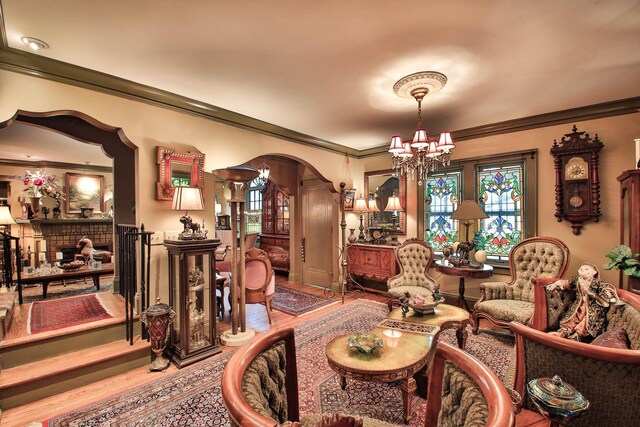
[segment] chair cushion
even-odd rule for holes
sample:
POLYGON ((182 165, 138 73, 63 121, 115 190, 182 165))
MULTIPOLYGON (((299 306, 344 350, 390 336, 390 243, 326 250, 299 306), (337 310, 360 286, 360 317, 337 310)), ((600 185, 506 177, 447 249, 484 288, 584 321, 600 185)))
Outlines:
POLYGON ((429 288, 417 286, 399 286, 394 288, 389 288, 388 292, 392 297, 397 298, 401 298, 405 296, 405 292, 409 292, 412 297, 419 294, 423 296, 428 301, 433 301, 433 292, 429 288))
POLYGON ((615 329, 605 332, 594 339, 591 343, 594 345, 611 348, 625 349, 629 349, 628 339, 625 331, 621 328, 615 328, 615 329))
POLYGON ((618 306, 611 306, 607 312, 607 323, 606 330, 611 330, 620 327, 626 332, 629 342, 629 348, 635 350, 640 350, 640 310, 631 304, 625 303, 624 305, 618 306))
POLYGON ((438 419, 438 426, 447 427, 462 426, 466 427, 485 426, 488 417, 489 411, 487 403, 479 387, 468 375, 453 364, 447 360, 445 367, 445 371, 443 381, 441 409, 438 419))
MULTIPOLYGON (((379 420, 363 416, 356 415, 352 415, 353 418, 362 420, 363 427, 391 427, 396 425, 379 420)), ((319 425, 326 414, 309 414, 301 417, 301 423, 302 427, 315 427, 319 425)), ((342 415, 348 416, 346 413, 342 415)))
POLYGON ((475 308, 490 315, 495 318, 506 322, 517 321, 524 324, 528 324, 534 313, 534 304, 526 301, 508 300, 491 300, 478 303, 475 308))
POLYGON ((288 419, 286 388, 286 352, 285 345, 282 341, 264 351, 251 362, 242 379, 242 393, 246 401, 254 410, 263 415, 278 422, 284 422, 288 419))
POLYGON ((512 286, 513 290, 513 299, 528 301, 533 303, 534 297, 533 286, 531 282, 531 278, 546 278, 559 277, 561 271, 566 262, 565 255, 562 249, 554 243, 540 240, 532 240, 519 246, 516 246, 510 255, 515 272, 516 279, 512 286))

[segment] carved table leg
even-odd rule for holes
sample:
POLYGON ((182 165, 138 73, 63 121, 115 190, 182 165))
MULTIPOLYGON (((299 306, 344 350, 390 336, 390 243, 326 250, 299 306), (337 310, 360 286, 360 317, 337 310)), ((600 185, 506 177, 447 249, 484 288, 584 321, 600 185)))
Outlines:
POLYGON ((348 379, 344 376, 340 376, 340 385, 342 390, 346 390, 347 380, 348 379))
POLYGON ((409 424, 411 417, 411 407, 412 399, 416 390, 416 383, 412 376, 407 379, 400 380, 400 387, 402 392, 403 408, 403 418, 406 424, 409 424))
POLYGON ((465 297, 465 284, 464 277, 460 277, 459 284, 459 297, 458 295, 457 303, 458 307, 465 309, 466 311, 470 311, 467 303, 465 297))
POLYGON ((466 340, 468 336, 468 333, 466 327, 468 322, 464 321, 460 322, 459 322, 458 326, 456 329, 456 335, 458 346, 461 350, 464 350, 466 344, 466 340))

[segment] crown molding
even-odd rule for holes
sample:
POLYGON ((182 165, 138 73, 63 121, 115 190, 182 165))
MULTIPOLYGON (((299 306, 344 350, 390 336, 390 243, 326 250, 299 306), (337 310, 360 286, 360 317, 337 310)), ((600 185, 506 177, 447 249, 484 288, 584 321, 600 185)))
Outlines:
MULTIPOLYGON (((351 148, 285 128, 190 98, 96 71, 8 47, 2 6, 0 1, 0 69, 32 76, 121 97, 140 102, 211 120, 235 127, 312 147, 350 156, 359 159, 387 153, 387 144, 363 150, 351 148)), ((574 122, 634 113, 640 111, 640 96, 542 114, 453 131, 452 136, 456 142, 574 122)))
POLYGON ((53 168, 66 170, 67 169, 77 171, 77 170, 108 173, 113 173, 113 167, 104 166, 80 164, 46 161, 32 161, 9 159, 0 159, 0 166, 6 166, 25 167, 35 169, 53 168))

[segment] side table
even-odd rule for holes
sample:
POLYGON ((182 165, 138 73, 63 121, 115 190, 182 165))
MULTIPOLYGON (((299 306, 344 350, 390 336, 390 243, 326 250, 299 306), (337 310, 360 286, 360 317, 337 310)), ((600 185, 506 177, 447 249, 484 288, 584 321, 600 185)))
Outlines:
POLYGON ((460 277, 459 282, 459 293, 457 301, 457 306, 468 311, 470 311, 464 295, 465 293, 465 277, 476 279, 481 279, 490 277, 493 271, 493 267, 484 263, 481 267, 458 266, 458 268, 448 261, 444 260, 438 260, 434 262, 436 271, 446 275, 460 277))

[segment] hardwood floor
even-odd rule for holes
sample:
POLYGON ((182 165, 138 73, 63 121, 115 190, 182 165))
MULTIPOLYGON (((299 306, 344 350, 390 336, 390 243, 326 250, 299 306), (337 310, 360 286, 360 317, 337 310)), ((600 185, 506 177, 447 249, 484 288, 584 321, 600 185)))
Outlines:
MULTIPOLYGON (((128 390, 138 385, 154 380, 177 370, 176 366, 171 365, 166 371, 161 373, 156 372, 150 373, 145 366, 108 379, 15 408, 9 409, 3 412, 0 419, 1 427, 26 426, 33 422, 40 422, 51 417, 128 390)), ((324 308, 303 316, 297 317, 275 310, 271 313, 273 323, 269 325, 265 307, 259 304, 247 305, 247 325, 258 333, 266 332, 271 328, 286 326, 294 326, 327 311, 334 309, 336 305, 324 308)), ((323 289, 298 283, 291 283, 286 281, 281 277, 277 277, 279 285, 293 288, 324 297, 323 289)), ((219 325, 220 334, 231 328, 228 311, 219 325)), ((375 294, 359 294, 358 297, 382 302, 386 301, 386 297, 375 294)), ((353 300, 354 296, 346 296, 345 302, 353 300)), ((229 348, 222 347, 222 351, 229 351, 229 348)), ((335 300, 342 299, 336 295, 335 300)))

